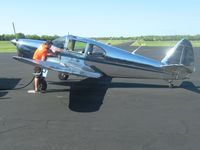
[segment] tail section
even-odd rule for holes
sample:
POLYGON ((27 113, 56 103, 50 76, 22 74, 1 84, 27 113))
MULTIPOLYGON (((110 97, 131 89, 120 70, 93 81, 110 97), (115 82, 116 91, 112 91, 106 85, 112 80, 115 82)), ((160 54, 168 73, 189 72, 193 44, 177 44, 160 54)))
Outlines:
POLYGON ((185 39, 179 41, 175 46, 168 51, 166 55, 162 60, 161 63, 162 61, 163 66, 172 66, 174 65, 179 66, 183 66, 188 69, 192 72, 196 71, 195 70, 194 59, 194 54, 192 45, 190 41, 185 39))

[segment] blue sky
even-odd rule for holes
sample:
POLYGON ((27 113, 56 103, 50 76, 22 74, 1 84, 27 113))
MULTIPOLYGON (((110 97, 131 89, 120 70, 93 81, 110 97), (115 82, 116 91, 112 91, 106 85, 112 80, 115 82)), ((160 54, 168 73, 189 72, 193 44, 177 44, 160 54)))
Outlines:
POLYGON ((0 22, 0 34, 13 34, 12 26, 12 22, 15 21, 16 30, 25 34, 52 35, 57 35, 61 36, 69 33, 72 34, 87 37, 98 37, 125 36, 158 35, 165 35, 188 34, 193 35, 200 34, 200 0, 168 0, 166 1, 158 0, 94 0, 23 0, 7 0, 1 1, 0 10, 1 17, 0 22))

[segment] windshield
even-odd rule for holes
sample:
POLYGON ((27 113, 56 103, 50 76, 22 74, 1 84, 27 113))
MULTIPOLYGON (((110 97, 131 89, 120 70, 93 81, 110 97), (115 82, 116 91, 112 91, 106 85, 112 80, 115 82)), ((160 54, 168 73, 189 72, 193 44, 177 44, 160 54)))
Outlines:
POLYGON ((62 37, 58 38, 52 41, 54 46, 58 47, 59 48, 64 49, 65 42, 66 38, 65 37, 62 37))

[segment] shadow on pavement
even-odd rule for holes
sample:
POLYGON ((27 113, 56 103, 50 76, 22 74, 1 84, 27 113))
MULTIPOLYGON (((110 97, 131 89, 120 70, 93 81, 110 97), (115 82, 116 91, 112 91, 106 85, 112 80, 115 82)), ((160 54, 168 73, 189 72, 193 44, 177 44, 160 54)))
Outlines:
POLYGON ((14 89, 21 79, 17 78, 0 78, 0 98, 6 95, 7 94, 8 94, 7 90, 13 90, 14 89))
MULTIPOLYGON (((95 79, 89 78, 79 81, 75 81, 59 82, 49 82, 49 84, 54 84, 64 86, 68 86, 71 88, 60 90, 63 91, 69 91, 69 107, 72 111, 81 112, 91 112, 98 111, 103 103, 104 98, 107 90, 109 89, 107 88, 169 88, 168 85, 157 85, 153 84, 137 83, 131 83, 115 82, 111 82, 112 78, 107 77, 103 77, 99 79, 95 79)), ((200 87, 196 87, 193 83, 188 81, 184 81, 180 86, 174 86, 174 89, 181 88, 200 94, 200 90, 197 88, 200 88, 200 87)))
POLYGON ((105 78, 95 79, 86 79, 71 85, 70 92, 69 104, 69 108, 73 111, 82 112, 91 112, 98 111, 103 103, 104 98, 107 90, 108 89, 112 79, 111 78, 107 78, 103 77, 105 78))
POLYGON ((69 80, 66 82, 47 82, 50 84, 54 84, 64 86, 69 86, 70 88, 69 90, 65 89, 62 90, 64 91, 69 91, 69 107, 72 111, 81 112, 91 112, 98 111, 103 103, 104 97, 108 88, 110 87, 110 84, 112 80, 112 78, 107 77, 103 77, 98 79, 87 78, 80 81, 69 81, 69 80))
POLYGON ((182 88, 195 93, 200 94, 200 86, 195 86, 192 82, 188 81, 183 81, 181 85, 180 84, 180 88, 182 88))

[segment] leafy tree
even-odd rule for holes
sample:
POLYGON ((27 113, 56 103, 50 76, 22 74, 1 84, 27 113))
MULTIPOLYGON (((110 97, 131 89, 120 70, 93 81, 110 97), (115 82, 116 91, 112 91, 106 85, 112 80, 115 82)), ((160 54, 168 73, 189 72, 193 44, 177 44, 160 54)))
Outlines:
MULTIPOLYGON (((137 41, 135 40, 154 41, 177 41, 183 39, 181 38, 185 38, 194 41, 200 40, 200 34, 196 34, 198 35, 166 35, 160 36, 154 35, 144 36, 122 37, 124 36, 118 37, 93 37, 93 39, 100 40, 111 40, 109 39, 118 40, 132 40, 137 41)), ((59 37, 58 35, 51 36, 47 35, 44 35, 40 36, 35 34, 33 35, 25 35, 22 33, 17 33, 16 36, 12 34, 4 34, 0 35, 0 40, 2 41, 6 41, 11 40, 17 37, 18 38, 24 38, 33 39, 42 40, 40 39, 47 40, 53 40, 59 37)))
POLYGON ((18 39, 25 38, 25 35, 22 33, 16 33, 17 40, 18 39))
POLYGON ((29 39, 40 40, 41 39, 40 36, 36 35, 36 34, 32 35, 26 35, 26 38, 29 39))

